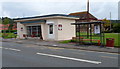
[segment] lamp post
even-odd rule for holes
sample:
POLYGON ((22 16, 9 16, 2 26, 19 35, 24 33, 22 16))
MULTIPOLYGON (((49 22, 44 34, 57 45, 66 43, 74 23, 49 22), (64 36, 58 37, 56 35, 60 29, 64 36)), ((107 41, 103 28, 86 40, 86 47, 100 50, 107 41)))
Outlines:
MULTIPOLYGON (((88 0, 87 5, 87 21, 89 22, 89 0, 88 0)), ((87 26, 87 38, 89 38, 89 24, 87 26)))
POLYGON ((111 30, 111 11, 110 13, 110 32, 111 30))

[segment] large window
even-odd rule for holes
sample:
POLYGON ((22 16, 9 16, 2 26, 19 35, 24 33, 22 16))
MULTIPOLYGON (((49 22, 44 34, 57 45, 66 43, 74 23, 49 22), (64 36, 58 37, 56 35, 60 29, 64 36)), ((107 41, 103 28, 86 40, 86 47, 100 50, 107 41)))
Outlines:
POLYGON ((27 33, 28 37, 40 37, 41 35, 41 26, 39 25, 37 26, 27 26, 27 33))
POLYGON ((51 25, 53 24, 49 25, 49 34, 53 34, 53 25, 51 25))

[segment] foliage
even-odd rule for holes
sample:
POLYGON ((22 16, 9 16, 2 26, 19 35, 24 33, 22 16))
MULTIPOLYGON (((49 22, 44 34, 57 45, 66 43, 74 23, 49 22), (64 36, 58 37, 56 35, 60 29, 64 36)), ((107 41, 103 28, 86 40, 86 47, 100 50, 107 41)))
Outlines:
POLYGON ((72 40, 63 40, 65 41, 60 41, 60 43, 68 43, 72 40))
POLYGON ((3 30, 0 32, 4 33, 2 32, 6 31, 6 33, 12 32, 11 33, 17 32, 17 30, 3 30))
POLYGON ((106 31, 110 31, 110 22, 111 24, 110 20, 107 20, 106 18, 102 20, 104 23, 105 32, 106 31))
MULTIPOLYGON (((106 43, 106 38, 114 38, 115 40, 114 41, 115 43, 113 44, 117 47, 120 47, 120 36, 119 38, 120 34, 120 33, 105 33, 105 37, 104 35, 105 39, 104 42, 105 40, 105 45, 106 43)), ((67 40, 59 42, 62 43, 69 43, 72 42, 70 41, 75 42, 75 40, 71 41, 73 40, 67 40)), ((100 40, 100 37, 92 37, 92 39, 95 39, 100 40)), ((85 35, 87 33, 85 32, 81 32, 81 35, 85 35)), ((84 36, 84 39, 91 39, 86 37, 88 36, 84 36)), ((97 41, 93 41, 93 43, 97 43, 97 41)), ((86 41, 84 42, 88 42, 90 41, 86 41)))
POLYGON ((16 34, 12 33, 2 33, 2 37, 5 38, 16 38, 18 36, 16 34))
POLYGON ((2 24, 2 19, 0 17, 0 24, 2 24))
POLYGON ((12 30, 13 25, 14 27, 15 21, 14 23, 13 19, 7 17, 3 17, 2 20, 2 24, 6 25, 9 24, 10 24, 8 28, 8 30, 12 30))
POLYGON ((106 18, 102 20, 104 23, 104 27, 106 27, 110 26, 110 20, 107 20, 106 18))
POLYGON ((10 18, 6 17, 5 17, 3 18, 2 19, 2 24, 6 25, 10 23, 10 18))
POLYGON ((0 37, 2 37, 2 33, 0 33, 0 37))
POLYGON ((76 42, 75 40, 63 40, 65 41, 60 41, 60 43, 65 43, 76 42))
POLYGON ((113 32, 116 33, 120 33, 120 23, 114 23, 113 26, 113 32))
POLYGON ((10 29, 8 30, 12 30, 12 29, 14 25, 14 21, 11 19, 9 24, 10 24, 8 28, 10 29))

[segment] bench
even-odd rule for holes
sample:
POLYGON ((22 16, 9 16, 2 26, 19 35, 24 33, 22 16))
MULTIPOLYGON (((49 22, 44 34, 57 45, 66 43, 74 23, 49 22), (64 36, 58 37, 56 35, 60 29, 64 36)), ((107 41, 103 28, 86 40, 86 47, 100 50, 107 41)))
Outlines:
POLYGON ((100 46, 101 42, 100 44, 100 40, 92 39, 81 39, 84 41, 97 41, 99 46, 100 46))
POLYGON ((82 42, 83 41, 97 41, 99 46, 101 43, 100 44, 100 40, 94 39, 84 39, 84 37, 72 37, 73 40, 78 39, 80 38, 82 42))

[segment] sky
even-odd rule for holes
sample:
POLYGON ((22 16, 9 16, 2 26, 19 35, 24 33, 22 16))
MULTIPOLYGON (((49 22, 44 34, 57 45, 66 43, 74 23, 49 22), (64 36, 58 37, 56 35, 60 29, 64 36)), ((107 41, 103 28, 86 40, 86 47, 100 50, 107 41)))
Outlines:
MULTIPOLYGON (((30 17, 43 15, 54 14, 67 14, 71 13, 78 12, 86 11, 87 1, 88 0, 0 0, 0 14, 1 12, 0 16, 2 17, 6 17, 6 16, 11 18, 15 18, 30 17)), ((111 13, 111 19, 115 20, 118 19, 118 1, 120 0, 89 0, 90 2, 90 13, 92 14, 99 19, 103 19, 105 18, 110 19, 110 11, 111 13)))

